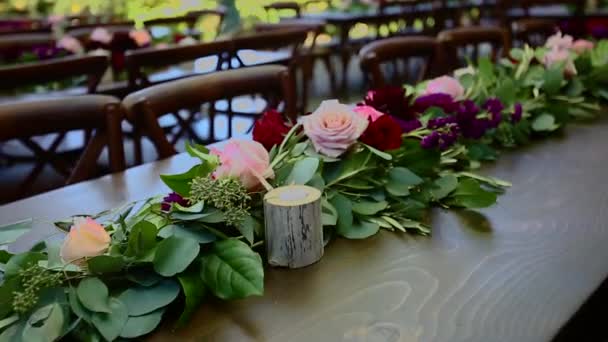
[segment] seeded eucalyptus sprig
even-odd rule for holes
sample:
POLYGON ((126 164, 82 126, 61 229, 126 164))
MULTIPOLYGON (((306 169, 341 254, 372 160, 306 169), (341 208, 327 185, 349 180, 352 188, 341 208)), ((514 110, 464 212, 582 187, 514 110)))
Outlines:
POLYGON ((203 201, 222 211, 224 215, 226 224, 230 226, 236 227, 243 222, 248 215, 250 207, 249 205, 251 198, 247 191, 237 179, 231 178, 214 179, 210 177, 199 177, 192 180, 189 201, 192 203, 197 203, 203 201))
POLYGON ((27 312, 37 304, 39 298, 39 294, 43 289, 59 286, 62 282, 63 274, 59 272, 52 272, 37 265, 33 265, 18 272, 21 279, 23 290, 14 292, 12 305, 15 312, 21 315, 27 312))

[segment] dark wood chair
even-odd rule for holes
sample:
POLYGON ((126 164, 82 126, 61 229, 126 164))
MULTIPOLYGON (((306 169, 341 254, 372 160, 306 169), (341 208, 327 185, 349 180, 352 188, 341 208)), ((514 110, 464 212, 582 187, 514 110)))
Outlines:
POLYGON ((499 27, 486 27, 475 26, 471 27, 463 27, 449 30, 445 30, 439 33, 438 38, 441 50, 439 65, 444 69, 443 72, 450 72, 460 67, 466 66, 468 60, 475 61, 479 58, 483 45, 490 45, 489 56, 493 61, 497 61, 499 57, 507 57, 511 46, 510 36, 507 30, 499 27))
POLYGON ((299 62, 299 53, 308 35, 309 28, 305 27, 296 27, 287 29, 262 32, 252 34, 248 33, 230 39, 234 47, 234 54, 230 57, 228 68, 239 67, 244 67, 265 64, 280 64, 288 66, 299 62), (280 51, 284 53, 268 60, 265 60, 255 54, 260 51, 280 51), (254 54, 245 56, 243 53, 248 51, 254 54), (237 64, 233 66, 232 59, 236 60, 237 64))
MULTIPOLYGON (((405 61, 406 73, 405 77, 399 77, 398 70, 395 70, 393 82, 401 84, 403 80, 408 80, 414 84, 429 77, 433 63, 438 51, 438 44, 435 38, 422 36, 413 36, 411 37, 395 37, 373 42, 363 47, 359 53, 361 69, 370 79, 372 88, 380 88, 385 86, 389 83, 386 78, 382 69, 382 65, 388 62, 405 61), (423 58, 423 65, 417 65, 417 74, 414 78, 408 77, 407 73, 409 65, 408 61, 414 57, 423 58)), ((394 63, 395 69, 397 69, 396 63, 394 63)))
POLYGON ((290 16, 292 17, 301 18, 302 12, 301 6, 298 2, 292 1, 278 1, 280 2, 275 2, 265 6, 264 7, 267 15, 267 19, 270 21, 272 13, 276 13, 280 20, 281 17, 280 13, 289 12, 294 15, 290 16))
POLYGON ((6 103, 0 104, 0 142, 18 141, 36 156, 35 163, 32 169, 14 189, 2 191, 4 200, 12 200, 31 195, 35 189, 49 190, 48 185, 35 183, 44 170, 48 165, 66 180, 65 184, 73 184, 99 175, 98 159, 106 146, 109 152, 109 172, 117 172, 125 170, 125 162, 122 139, 121 125, 124 115, 119 99, 98 95, 86 95, 84 96, 58 98, 6 103), (94 134, 87 144, 83 152, 76 159, 75 167, 69 164, 72 160, 69 154, 58 154, 58 148, 68 132, 75 130, 93 130, 94 134), (50 137, 52 133, 56 135, 51 141, 50 137), (44 142, 48 142, 48 147, 43 146, 44 142))
POLYGON ((523 18, 525 19, 520 19, 513 22, 511 27, 514 46, 515 45, 521 46, 527 44, 533 47, 538 47, 544 45, 547 39, 557 31, 557 25, 555 21, 549 19, 529 18, 523 18))
MULTIPOLYGON (((134 126, 138 135, 148 137, 156 147, 159 158, 165 158, 177 153, 174 145, 168 141, 159 122, 160 118, 171 113, 185 110, 190 111, 200 111, 202 104, 215 102, 224 99, 230 99, 241 95, 260 94, 282 95, 285 116, 295 119, 295 92, 292 76, 287 67, 276 65, 268 65, 242 69, 217 72, 206 75, 192 77, 150 87, 129 95, 123 102, 129 120, 134 126)), ((213 133, 214 111, 210 111, 210 126, 213 133)), ((274 99, 268 103, 268 107, 275 107, 278 103, 278 99, 274 99)), ((230 136, 231 119, 230 115, 228 124, 230 136)))
POLYGON ((13 63, 21 56, 23 52, 32 52, 36 48, 51 48, 55 46, 56 40, 50 32, 23 32, 21 33, 16 33, 0 35, 0 63, 13 63))

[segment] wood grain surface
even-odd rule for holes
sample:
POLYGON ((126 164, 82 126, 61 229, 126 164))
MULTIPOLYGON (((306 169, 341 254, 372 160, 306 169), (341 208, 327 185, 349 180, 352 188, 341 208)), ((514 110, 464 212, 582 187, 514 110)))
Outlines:
MULTIPOLYGON (((563 138, 555 138, 504 155, 497 164, 485 167, 484 172, 513 182, 514 187, 501 197, 498 205, 478 213, 462 211, 449 212, 438 210, 434 212, 432 238, 417 237, 385 232, 365 241, 336 240, 328 246, 324 258, 313 266, 299 270, 267 269, 265 296, 228 303, 213 300, 202 307, 185 329, 172 333, 170 322, 151 337, 151 341, 342 341, 357 342, 388 341, 491 341, 549 341, 602 282, 608 274, 608 185, 606 181, 608 134, 608 119, 589 125, 577 125, 569 129, 563 138)), ((125 173, 70 187, 6 206, 0 207, 0 223, 6 223, 33 216, 49 220, 86 212, 95 212, 166 191, 157 174, 184 171, 194 162, 180 154, 172 159, 135 168, 125 173)))

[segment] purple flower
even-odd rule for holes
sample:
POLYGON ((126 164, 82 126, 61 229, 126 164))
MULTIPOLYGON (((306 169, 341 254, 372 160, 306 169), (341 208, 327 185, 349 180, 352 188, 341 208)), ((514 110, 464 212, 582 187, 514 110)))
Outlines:
POLYGON ((419 113, 424 113, 428 109, 432 107, 437 107, 442 109, 446 113, 451 113, 455 112, 459 108, 458 104, 450 95, 441 93, 432 94, 423 96, 417 98, 413 106, 414 110, 419 113))
POLYGON ((403 132, 404 133, 408 133, 422 127, 422 126, 421 122, 417 119, 407 121, 396 118, 394 118, 399 124, 403 132))
POLYGON ((473 101, 469 100, 464 100, 466 101, 462 101, 457 111, 457 119, 459 123, 463 122, 464 121, 469 121, 475 119, 480 110, 479 108, 473 101))
POLYGON ((523 113, 523 108, 521 104, 522 103, 516 103, 514 107, 514 113, 512 114, 512 118, 511 118, 513 123, 517 123, 517 122, 521 121, 523 113))
POLYGON ((438 144, 440 137, 440 133, 434 130, 431 134, 425 137, 421 140, 421 146, 425 149, 430 149, 435 148, 438 144))
POLYGON ((457 121, 456 117, 452 116, 448 117, 442 117, 431 119, 428 121, 427 126, 428 128, 433 129, 443 127, 449 124, 455 124, 457 121))
POLYGON ((187 206, 189 205, 189 201, 178 194, 174 192, 163 198, 163 201, 161 205, 161 210, 165 212, 169 212, 173 203, 176 203, 183 206, 187 206))

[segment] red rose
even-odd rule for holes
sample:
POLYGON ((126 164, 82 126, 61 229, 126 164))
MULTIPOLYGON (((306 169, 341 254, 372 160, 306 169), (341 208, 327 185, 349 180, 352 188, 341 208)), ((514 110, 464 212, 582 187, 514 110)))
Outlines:
POLYGON ((287 125, 281 113, 273 109, 268 110, 255 122, 253 130, 253 139, 263 145, 267 150, 271 150, 273 146, 281 144, 286 134, 290 131, 291 127, 287 125))
POLYGON ((364 143, 382 151, 398 149, 401 145, 402 141, 401 134, 402 136, 402 130, 399 123, 389 115, 383 115, 375 121, 370 123, 368 127, 360 139, 364 143))
POLYGON ((416 113, 411 109, 409 97, 406 97, 404 88, 397 86, 388 86, 383 88, 371 90, 367 93, 364 100, 364 104, 370 106, 383 113, 388 114, 403 120, 411 120, 416 119, 416 113))

